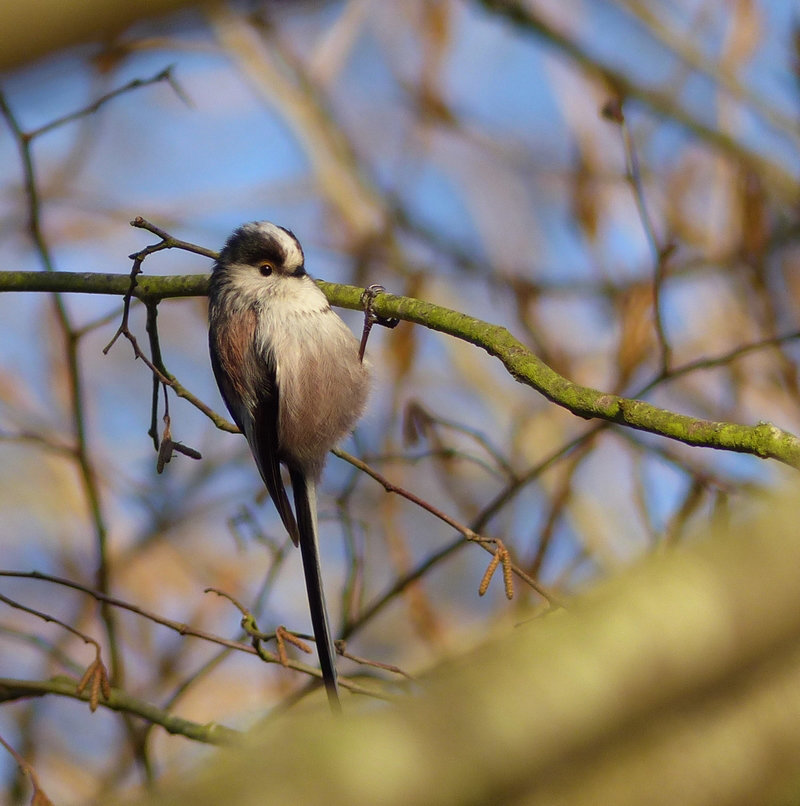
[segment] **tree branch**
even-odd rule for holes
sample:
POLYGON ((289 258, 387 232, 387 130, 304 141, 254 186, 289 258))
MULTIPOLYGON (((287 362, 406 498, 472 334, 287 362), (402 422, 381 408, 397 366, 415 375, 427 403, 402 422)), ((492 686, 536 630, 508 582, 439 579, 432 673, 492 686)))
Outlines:
MULTIPOLYGON (((677 440, 686 444, 771 458, 794 468, 800 467, 800 438, 765 421, 752 426, 701 419, 659 408, 645 401, 623 397, 576 384, 563 377, 542 361, 506 329, 453 310, 412 298, 382 293, 375 298, 373 306, 375 313, 386 318, 398 318, 460 339, 482 348, 490 355, 499 359, 514 379, 534 389, 551 401, 584 419, 599 419, 677 440)), ((130 275, 115 274, 20 272, 0 272, 0 291, 60 291, 64 292, 124 295, 129 291, 130 275)), ((208 275, 138 277, 134 296, 147 300, 206 295, 208 286, 208 275)), ((361 311, 363 289, 353 286, 317 281, 333 306, 361 311)))
POLYGON ((476 0, 488 12, 506 19, 519 29, 527 31, 551 45, 590 76, 603 82, 609 90, 625 98, 634 99, 659 118, 673 121, 715 150, 748 166, 783 200, 794 203, 797 198, 797 179, 780 165, 747 148, 730 135, 702 121, 675 99, 672 87, 661 89, 646 86, 632 79, 624 72, 590 55, 577 43, 553 27, 521 0, 476 0))
MULTIPOLYGON (((213 723, 201 724, 170 714, 156 706, 138 699, 117 688, 112 688, 109 697, 100 701, 100 705, 115 711, 138 716, 152 723, 160 725, 170 734, 179 734, 197 741, 213 744, 232 744, 240 735, 238 731, 213 723)), ((53 694, 69 697, 88 702, 91 694, 87 691, 78 694, 76 682, 69 677, 59 676, 48 680, 32 681, 7 678, 0 678, 0 703, 16 700, 53 694)))

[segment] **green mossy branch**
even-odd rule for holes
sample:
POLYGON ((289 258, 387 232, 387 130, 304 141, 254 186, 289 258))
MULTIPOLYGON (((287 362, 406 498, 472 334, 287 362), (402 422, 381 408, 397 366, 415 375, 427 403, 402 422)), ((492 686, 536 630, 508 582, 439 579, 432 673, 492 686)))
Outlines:
MULTIPOLYGON (((77 272, 4 271, 0 273, 0 292, 7 291, 52 292, 119 295, 124 296, 128 292, 130 285, 130 274, 85 273, 77 272)), ((167 276, 149 275, 138 275, 134 296, 144 301, 170 298, 202 296, 207 295, 208 285, 208 275, 201 274, 167 276)))
MULTIPOLYGON (((112 688, 108 699, 100 697, 99 704, 109 709, 139 716, 151 723, 159 725, 171 734, 181 735, 200 742, 220 745, 233 743, 242 735, 237 731, 214 723, 200 724, 171 714, 156 706, 138 699, 116 688, 112 688)), ((0 678, 0 702, 4 702, 48 695, 56 695, 65 696, 89 702, 91 692, 87 690, 78 694, 76 681, 68 677, 60 676, 45 680, 23 680, 0 678)))
MULTIPOLYGON (((774 459, 795 468, 800 467, 800 438, 765 422, 752 426, 700 419, 661 409, 647 402, 622 397, 575 384, 557 373, 544 363, 506 329, 446 308, 410 298, 379 293, 374 302, 374 312, 381 316, 398 318, 460 339, 480 347, 499 360, 516 380, 531 387, 556 404, 585 419, 600 419, 677 440, 690 445, 719 449, 774 459)), ((130 275, 56 272, 0 272, 0 291, 39 291, 125 295, 130 285, 130 275)), ((208 275, 184 275, 180 276, 138 276, 134 296, 146 301, 157 301, 168 298, 202 296, 207 293, 208 275)), ((319 285, 333 305, 360 311, 363 289, 319 281, 319 285)))
MULTIPOLYGON (((383 294, 377 297, 373 310, 381 316, 392 316, 433 329, 472 343, 500 360, 515 380, 532 387, 556 404, 585 419, 598 418, 674 439, 692 445, 721 449, 775 459, 793 467, 800 467, 800 439, 768 423, 750 426, 700 419, 661 409, 644 401, 625 398, 575 384, 557 373, 538 358, 505 328, 493 325, 457 312, 417 300, 383 294)), ((349 308, 360 308, 360 289, 321 283, 323 289, 333 304, 349 308)))

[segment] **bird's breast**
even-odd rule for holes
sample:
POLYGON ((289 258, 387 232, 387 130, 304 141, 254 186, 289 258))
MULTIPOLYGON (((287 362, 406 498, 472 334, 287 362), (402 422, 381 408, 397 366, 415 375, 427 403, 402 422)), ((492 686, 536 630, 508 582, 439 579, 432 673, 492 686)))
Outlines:
POLYGON ((318 474, 329 450, 352 428, 364 410, 369 388, 369 369, 358 359, 358 342, 344 322, 330 308, 320 291, 323 306, 312 307, 306 299, 291 306, 282 304, 263 313, 261 319, 263 341, 269 345, 276 369, 276 384, 279 396, 279 425, 278 434, 281 457, 284 461, 294 462, 314 474, 318 474))

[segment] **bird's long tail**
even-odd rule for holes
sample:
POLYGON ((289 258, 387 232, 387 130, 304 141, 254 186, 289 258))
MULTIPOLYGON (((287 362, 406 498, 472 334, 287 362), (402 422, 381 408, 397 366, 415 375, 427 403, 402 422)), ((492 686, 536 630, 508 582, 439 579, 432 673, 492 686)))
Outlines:
POLYGON ((301 471, 290 469, 290 474, 294 498, 300 545, 312 625, 325 687, 331 708, 335 713, 341 710, 338 692, 338 681, 335 663, 336 654, 330 628, 322 581, 319 548, 315 481, 309 478, 301 471))

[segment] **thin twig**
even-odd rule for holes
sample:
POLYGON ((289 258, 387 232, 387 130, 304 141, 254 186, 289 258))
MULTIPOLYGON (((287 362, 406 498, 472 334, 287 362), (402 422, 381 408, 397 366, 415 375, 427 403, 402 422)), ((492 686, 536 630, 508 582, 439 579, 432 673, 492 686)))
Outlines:
MULTIPOLYGON (((271 663, 279 663, 277 656, 270 653, 257 652, 252 646, 215 635, 183 623, 168 619, 138 606, 65 578, 36 571, 27 572, 6 570, 0 570, 0 577, 35 579, 70 588, 86 594, 105 604, 126 610, 172 630, 183 636, 190 636, 252 655, 267 656, 271 663)), ((321 679, 321 671, 311 666, 295 661, 290 661, 288 665, 292 669, 321 679)), ((341 680, 341 684, 355 693, 381 697, 382 696, 351 681, 341 680)))
POLYGON ((136 216, 129 224, 134 227, 144 229, 154 234, 161 239, 159 244, 149 246, 137 253, 143 260, 149 255, 162 250, 175 248, 194 253, 215 260, 220 256, 218 252, 196 244, 175 238, 167 232, 140 216, 136 216))
POLYGON ((54 623, 81 639, 84 643, 93 645, 95 650, 95 657, 92 663, 88 666, 78 687, 79 695, 88 684, 92 683, 90 698, 90 708, 92 712, 96 711, 101 691, 107 700, 110 690, 110 685, 105 665, 102 660, 101 647, 96 640, 65 622, 51 615, 22 604, 0 593, 0 601, 11 607, 33 615, 49 623, 54 623))
POLYGON ((167 82, 182 100, 187 101, 185 94, 176 81, 173 75, 174 65, 171 65, 150 78, 144 79, 135 79, 122 86, 107 93, 80 110, 58 118, 28 133, 27 138, 31 140, 45 133, 69 123, 97 112, 100 108, 113 99, 130 91, 139 88, 162 82, 167 82))
POLYGON ((762 339, 739 346, 719 355, 694 360, 680 366, 671 368, 667 374, 660 373, 634 393, 635 397, 643 396, 657 387, 696 371, 716 368, 724 366, 753 352, 769 347, 800 339, 800 330, 795 330, 788 333, 762 339))
POLYGON ((335 643, 338 654, 360 665, 372 667, 387 671, 398 675, 413 681, 414 677, 395 665, 375 661, 355 655, 347 651, 345 640, 337 640, 335 643))
POLYGON ((79 630, 51 615, 37 610, 22 604, 0 593, 0 601, 13 608, 26 612, 39 618, 46 622, 56 624, 77 637, 81 639, 84 643, 93 645, 98 653, 100 652, 100 645, 96 640, 79 630))
MULTIPOLYGON (((479 430, 431 413, 418 400, 411 400, 406 405, 403 417, 403 432, 406 442, 413 443, 417 437, 417 432, 433 425, 438 425, 465 435, 469 437, 488 453, 498 467, 491 472, 499 469, 506 478, 514 479, 516 474, 513 468, 498 449, 491 442, 488 437, 479 430)), ((488 465, 475 458, 453 451, 453 453, 476 462, 489 469, 488 465)))
MULTIPOLYGON (((378 472, 361 460, 340 449, 336 448, 332 452, 338 457, 346 461, 372 478, 380 484, 386 492, 397 494, 438 518, 458 532, 464 538, 479 545, 490 553, 494 553, 494 546, 498 543, 496 538, 484 537, 469 527, 461 523, 417 495, 391 482, 378 472)), ((515 574, 552 605, 563 606, 559 599, 516 565, 512 564, 512 568, 515 574)))
POLYGON ((652 252, 654 264, 652 288, 653 292, 653 318, 660 356, 659 363, 663 374, 668 374, 671 361, 671 347, 669 343, 663 319, 662 304, 662 293, 669 258, 675 249, 671 243, 662 243, 657 233, 647 205, 637 150, 624 113, 622 98, 614 98, 603 107, 603 116, 618 125, 621 133, 626 161, 626 177, 631 187, 641 223, 652 252))
POLYGON ((36 806, 53 806, 52 802, 44 792, 34 769, 1 735, 0 737, 0 743, 13 758, 22 772, 30 781, 33 788, 33 798, 32 803, 36 806))
MULTIPOLYGON (((171 388, 177 396, 187 400, 209 418, 219 429, 235 433, 239 430, 187 390, 165 367, 160 348, 157 329, 157 299, 147 299, 147 331, 151 347, 152 361, 147 357, 140 347, 128 324, 130 303, 140 274, 143 261, 150 255, 165 249, 176 248, 215 259, 219 253, 177 238, 138 215, 130 222, 132 226, 150 231, 161 239, 158 244, 150 245, 129 256, 133 260, 129 287, 124 299, 122 320, 115 334, 103 352, 107 354, 120 335, 124 336, 131 345, 136 359, 140 359, 150 370, 153 376, 153 386, 150 435, 157 451, 160 447, 156 424, 157 418, 158 384, 171 388)), ((176 449, 194 458, 199 458, 199 453, 178 443, 172 443, 182 447, 176 449)))
POLYGON ((158 615, 141 607, 69 579, 36 571, 27 572, 7 570, 0 570, 0 577, 35 579, 70 588, 88 595, 98 601, 110 606, 126 610, 170 629, 180 634, 198 638, 237 650, 254 654, 252 648, 244 644, 226 639, 192 627, 184 623, 172 620, 158 615))

